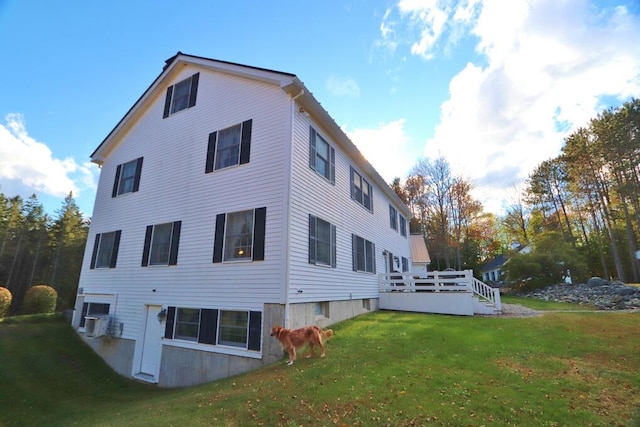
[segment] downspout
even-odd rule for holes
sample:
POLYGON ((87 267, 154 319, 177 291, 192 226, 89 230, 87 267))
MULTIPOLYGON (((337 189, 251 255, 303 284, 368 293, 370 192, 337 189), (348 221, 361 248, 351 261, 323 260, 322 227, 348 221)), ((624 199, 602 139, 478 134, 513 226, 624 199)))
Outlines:
POLYGON ((286 182, 287 189, 285 198, 286 210, 286 214, 284 220, 284 225, 285 233, 284 237, 285 241, 283 253, 285 266, 284 272, 285 280, 285 285, 284 289, 285 295, 285 312, 284 327, 290 328, 290 274, 290 261, 289 257, 290 247, 290 221, 292 209, 291 207, 292 191, 293 167, 292 163, 293 159, 295 124, 295 114, 296 110, 295 105, 296 100, 304 94, 304 90, 302 88, 300 93, 291 98, 291 122, 290 131, 291 133, 289 159, 287 163, 288 171, 288 178, 286 182))

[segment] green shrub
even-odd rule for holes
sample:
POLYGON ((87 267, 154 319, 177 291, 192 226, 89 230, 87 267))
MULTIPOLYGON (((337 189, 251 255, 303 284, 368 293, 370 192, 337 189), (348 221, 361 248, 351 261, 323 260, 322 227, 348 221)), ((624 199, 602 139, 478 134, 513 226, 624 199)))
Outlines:
POLYGON ((22 308, 23 314, 28 314, 51 313, 55 312, 57 296, 57 293, 55 289, 47 285, 36 285, 28 289, 25 295, 22 308))
POLYGON ((8 288, 0 287, 0 318, 6 317, 8 315, 12 300, 12 295, 8 288))

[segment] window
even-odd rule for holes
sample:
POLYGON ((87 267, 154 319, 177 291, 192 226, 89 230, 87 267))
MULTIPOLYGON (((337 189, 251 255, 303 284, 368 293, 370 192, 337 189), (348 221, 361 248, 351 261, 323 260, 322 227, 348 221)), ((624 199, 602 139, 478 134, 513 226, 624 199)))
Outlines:
POLYGON ((350 169, 351 191, 351 198, 358 202, 371 212, 373 212, 372 187, 369 182, 364 179, 352 166, 350 169))
POLYGON ((408 258, 404 257, 402 257, 402 270, 403 272, 407 272, 409 271, 409 267, 408 258))
POLYGON ((81 328, 85 326, 86 316, 107 315, 109 314, 110 304, 106 303, 88 302, 83 303, 82 311, 79 326, 81 328))
POLYGON ((215 263, 234 261, 249 261, 264 260, 264 247, 266 216, 266 207, 256 209, 238 212, 216 215, 216 222, 213 261, 215 263))
POLYGON ((328 222, 309 214, 309 263, 319 265, 326 265, 336 268, 336 227, 328 222))
POLYGON ((396 209, 391 205, 389 205, 389 211, 390 227, 395 230, 398 230, 398 215, 396 209))
POLYGON ((137 159, 117 166, 115 178, 112 193, 112 197, 124 194, 138 191, 139 187, 143 157, 137 159))
POLYGON ((163 117, 164 119, 170 115, 185 109, 195 106, 196 101, 199 77, 199 72, 190 77, 175 84, 167 88, 163 117))
POLYGON ((329 316, 329 303, 327 302, 316 302, 314 305, 314 310, 315 316, 316 318, 320 317, 324 317, 328 318, 329 316))
POLYGON ((403 216, 399 216, 400 224, 400 234, 405 237, 407 237, 407 225, 406 220, 403 216))
POLYGON ((92 256, 90 265, 90 269, 99 268, 115 268, 116 266, 118 252, 121 233, 121 229, 117 231, 106 233, 96 234, 92 256))
POLYGON ((177 310, 175 324, 175 333, 174 338, 192 341, 197 341, 199 336, 200 316, 200 309, 186 308, 178 308, 177 310))
POLYGON ((309 167, 315 171, 333 184, 335 184, 335 149, 328 144, 326 140, 319 135, 316 130, 310 127, 309 162, 309 167))
POLYGON ((244 122, 209 134, 205 173, 209 173, 214 171, 249 162, 252 130, 252 120, 248 120, 244 122))
POLYGON ((228 345, 238 347, 246 347, 248 331, 248 313, 245 311, 220 311, 220 322, 218 344, 223 345, 228 345))
POLYGON ((355 271, 359 271, 373 273, 375 274, 376 270, 375 265, 375 244, 356 235, 352 235, 352 247, 353 269, 355 271))
POLYGON ((177 260, 178 250, 181 227, 181 220, 176 222, 147 226, 143 253, 142 266, 157 265, 177 265, 177 260))
POLYGON ((261 347, 262 323, 262 312, 256 311, 208 309, 168 307, 164 339, 177 339, 191 341, 203 344, 231 346, 253 351, 260 351, 261 347))

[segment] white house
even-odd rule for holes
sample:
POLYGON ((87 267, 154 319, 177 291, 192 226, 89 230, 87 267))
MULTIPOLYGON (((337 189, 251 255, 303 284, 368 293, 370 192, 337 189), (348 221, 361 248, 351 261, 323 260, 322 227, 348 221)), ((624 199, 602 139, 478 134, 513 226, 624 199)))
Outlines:
POLYGON ((274 323, 294 327, 312 323, 322 327, 378 308, 379 274, 397 269, 408 271, 412 262, 408 230, 410 212, 298 78, 291 74, 178 53, 167 61, 161 73, 90 156, 101 171, 72 323, 88 344, 119 374, 168 387, 189 386, 249 371, 282 359, 282 350, 269 333, 274 323))

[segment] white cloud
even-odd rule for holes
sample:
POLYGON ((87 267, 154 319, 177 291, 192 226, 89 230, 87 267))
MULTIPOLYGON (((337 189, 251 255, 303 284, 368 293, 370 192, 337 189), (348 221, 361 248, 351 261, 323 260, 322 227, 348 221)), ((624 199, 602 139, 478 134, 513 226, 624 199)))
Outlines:
POLYGON ((359 97, 360 93, 360 88, 356 81, 352 78, 347 76, 340 76, 335 74, 328 77, 325 85, 328 91, 332 94, 336 96, 345 97, 351 97, 355 98, 359 97))
POLYGON ((449 36, 446 25, 439 25, 438 12, 446 13, 460 25, 467 23, 466 31, 479 39, 475 50, 487 61, 482 64, 469 63, 450 82, 448 100, 441 105, 441 116, 433 137, 426 144, 425 155, 429 157, 444 156, 451 164, 455 172, 474 180, 478 189, 476 194, 490 211, 498 211, 507 189, 527 177, 540 162, 558 154, 565 136, 597 115, 604 107, 600 100, 604 97, 615 97, 622 102, 632 96, 640 96, 640 23, 640 17, 631 15, 623 6, 603 10, 587 0, 532 0, 465 2, 449 6, 433 1, 402 1, 397 4, 400 10, 411 15, 410 28, 418 18, 431 31, 432 39, 419 36, 411 48, 412 53, 427 58, 434 43, 449 36))
POLYGON ((400 119, 387 123, 381 123, 376 129, 359 129, 349 130, 343 127, 343 130, 355 144, 364 156, 378 172, 388 184, 396 177, 404 178, 408 174, 409 170, 404 170, 408 165, 412 165, 413 161, 409 155, 407 146, 408 138, 405 133, 404 127, 405 123, 405 119, 400 119))
POLYGON ((71 158, 55 159, 47 145, 30 137, 26 129, 23 117, 19 114, 12 113, 5 117, 6 125, 0 124, 0 190, 7 196, 19 195, 27 197, 33 193, 63 198, 73 191, 74 198, 80 196, 81 190, 85 189, 95 191, 98 171, 96 166, 92 164, 78 164, 71 158))

